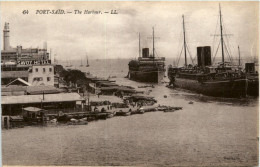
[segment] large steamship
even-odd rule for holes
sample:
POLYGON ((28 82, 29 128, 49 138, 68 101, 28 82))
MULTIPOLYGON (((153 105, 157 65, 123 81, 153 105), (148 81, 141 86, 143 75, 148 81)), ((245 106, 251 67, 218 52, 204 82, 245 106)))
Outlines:
POLYGON ((129 65, 129 70, 128 77, 132 80, 143 82, 148 82, 159 83, 162 81, 165 74, 165 58, 163 57, 155 57, 154 38, 154 28, 153 30, 153 51, 152 55, 149 55, 149 48, 143 48, 142 51, 142 57, 141 55, 140 38, 140 34, 139 37, 139 56, 137 60, 131 60, 128 65, 129 65))
POLYGON ((225 61, 224 57, 223 42, 222 26, 221 9, 220 10, 220 26, 221 34, 222 56, 222 62, 215 66, 212 65, 211 58, 211 50, 210 46, 197 47, 197 60, 198 64, 195 66, 191 65, 187 65, 186 52, 185 30, 184 19, 183 15, 183 24, 184 44, 185 66, 180 68, 174 67, 170 65, 168 69, 168 76, 170 80, 170 85, 184 89, 190 90, 199 93, 211 96, 220 97, 240 97, 246 95, 248 85, 248 81, 243 73, 238 70, 240 69, 236 67, 225 61))

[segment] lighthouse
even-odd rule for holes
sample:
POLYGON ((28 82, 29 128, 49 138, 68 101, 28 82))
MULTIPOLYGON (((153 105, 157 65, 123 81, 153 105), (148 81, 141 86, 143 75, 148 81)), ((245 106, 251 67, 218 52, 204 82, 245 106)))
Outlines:
POLYGON ((4 28, 3 33, 4 39, 3 37, 4 41, 3 42, 4 46, 4 50, 9 50, 10 48, 9 33, 10 32, 9 29, 9 23, 6 22, 4 28))

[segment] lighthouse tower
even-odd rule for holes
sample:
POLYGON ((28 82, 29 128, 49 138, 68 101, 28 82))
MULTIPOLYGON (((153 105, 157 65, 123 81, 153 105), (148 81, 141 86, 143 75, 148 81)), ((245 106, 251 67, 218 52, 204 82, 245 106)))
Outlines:
POLYGON ((4 28, 3 33, 4 39, 3 37, 4 42, 3 40, 4 47, 4 50, 9 50, 10 48, 9 33, 10 32, 9 29, 9 23, 6 22, 4 28))

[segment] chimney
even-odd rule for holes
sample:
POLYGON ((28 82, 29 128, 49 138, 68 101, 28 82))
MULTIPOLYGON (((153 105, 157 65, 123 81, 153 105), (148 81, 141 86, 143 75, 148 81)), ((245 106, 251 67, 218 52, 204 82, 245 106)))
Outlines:
POLYGON ((47 50, 47 42, 45 42, 47 41, 43 42, 43 49, 47 50))
POLYGON ((17 46, 17 51, 19 56, 21 56, 22 52, 22 46, 17 46))
POLYGON ((4 27, 3 34, 4 38, 3 36, 4 40, 3 42, 4 46, 4 50, 9 50, 10 48, 9 33, 10 32, 9 29, 9 23, 6 22, 4 27))

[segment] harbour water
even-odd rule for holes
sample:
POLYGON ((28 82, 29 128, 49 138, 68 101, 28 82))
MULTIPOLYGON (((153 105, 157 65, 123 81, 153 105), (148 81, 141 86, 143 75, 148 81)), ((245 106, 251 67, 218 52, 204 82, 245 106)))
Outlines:
MULTIPOLYGON (((194 93, 181 90, 175 90, 167 88, 165 83, 160 85, 155 85, 155 88, 138 88, 147 92, 152 91, 150 94, 158 100, 158 104, 184 107, 183 110, 168 113, 160 112, 152 112, 125 117, 115 117, 110 119, 91 122, 87 125, 80 125, 70 126, 60 125, 52 127, 27 127, 18 129, 2 130, 2 157, 4 165, 99 165, 104 166, 108 165, 169 166, 236 166, 256 166, 258 163, 258 144, 259 140, 258 135, 258 98, 229 99, 208 97, 194 93), (190 100, 195 103, 189 104, 190 100)), ((104 77, 115 76, 114 80, 119 84, 137 87, 145 84, 131 81, 124 77, 128 71, 127 60, 96 60, 90 62, 90 68, 82 67, 81 71, 88 71, 93 74, 104 77)))

